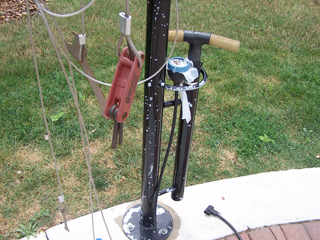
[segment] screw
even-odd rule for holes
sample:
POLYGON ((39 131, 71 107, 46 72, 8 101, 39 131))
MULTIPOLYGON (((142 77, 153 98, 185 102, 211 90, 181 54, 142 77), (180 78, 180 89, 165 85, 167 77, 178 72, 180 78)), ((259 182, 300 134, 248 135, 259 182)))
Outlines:
POLYGON ((130 222, 127 226, 128 230, 131 231, 134 229, 134 225, 131 223, 130 222))
POLYGON ((165 228, 161 228, 163 229, 160 229, 159 234, 167 234, 168 232, 169 231, 165 228))

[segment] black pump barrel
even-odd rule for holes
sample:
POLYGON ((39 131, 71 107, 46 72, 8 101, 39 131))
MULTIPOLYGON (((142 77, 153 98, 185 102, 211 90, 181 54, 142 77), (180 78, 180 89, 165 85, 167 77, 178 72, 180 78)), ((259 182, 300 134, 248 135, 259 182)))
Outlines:
MULTIPOLYGON (((188 100, 190 104, 191 118, 190 122, 188 123, 180 118, 175 163, 173 181, 172 186, 174 190, 171 196, 173 200, 178 201, 182 200, 186 184, 188 167, 194 122, 195 118, 197 101, 198 89, 187 91, 188 100)), ((174 41, 176 34, 178 35, 176 40, 180 42, 184 41, 189 43, 189 47, 188 58, 194 63, 194 67, 197 67, 200 76, 201 60, 201 54, 202 46, 206 44, 218 47, 237 52, 240 45, 239 41, 208 33, 189 31, 185 31, 179 30, 178 33, 175 31, 169 31, 169 41, 174 41)), ((198 82, 200 77, 198 77, 194 82, 198 82)))

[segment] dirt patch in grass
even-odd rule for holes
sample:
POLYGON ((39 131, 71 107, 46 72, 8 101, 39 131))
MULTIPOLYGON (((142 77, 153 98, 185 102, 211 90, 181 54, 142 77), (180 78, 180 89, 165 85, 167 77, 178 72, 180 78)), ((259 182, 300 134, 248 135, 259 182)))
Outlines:
POLYGON ((90 149, 91 155, 93 159, 93 163, 104 165, 106 164, 107 167, 111 169, 115 169, 116 167, 115 162, 114 164, 113 158, 115 153, 113 149, 110 149, 111 143, 109 140, 102 141, 100 140, 95 140, 90 143, 90 149))
POLYGON ((112 158, 109 158, 107 161, 107 167, 111 169, 113 169, 117 168, 117 167, 114 162, 112 158))
POLYGON ((92 155, 93 156, 97 154, 102 151, 102 148, 103 150, 106 146, 105 147, 106 143, 99 140, 96 140, 90 143, 90 151, 92 155))
POLYGON ((218 171, 222 172, 225 171, 226 171, 232 174, 232 173, 236 172, 233 170, 237 167, 241 167, 243 166, 239 163, 238 158, 235 151, 233 150, 232 150, 221 148, 218 153, 218 157, 220 160, 219 166, 218 167, 218 171))
POLYGON ((19 219, 24 218, 22 219, 27 219, 28 217, 33 216, 36 214, 34 213, 40 212, 41 208, 41 204, 40 206, 39 201, 38 202, 37 200, 32 203, 30 203, 29 207, 25 209, 26 210, 20 212, 17 217, 19 219))
POLYGON ((32 147, 26 146, 28 147, 21 147, 16 151, 15 156, 16 154, 16 159, 20 160, 26 163, 37 163, 42 161, 43 159, 43 154, 39 149, 32 147))
MULTIPOLYGON (((23 225, 26 225, 31 216, 34 216, 36 212, 40 212, 41 208, 38 201, 34 201, 33 203, 28 204, 28 206, 23 208, 23 211, 21 208, 15 215, 15 216, 14 220, 10 221, 8 221, 1 213, 0 218, 0 234, 4 234, 4 235, 9 232, 13 232, 16 228, 17 230, 19 226, 19 224, 23 223, 20 221, 23 219, 27 222, 23 225)), ((16 206, 24 206, 25 202, 23 200, 19 200, 12 203, 16 206)), ((8 205, 7 203, 7 207, 13 207, 8 205)))

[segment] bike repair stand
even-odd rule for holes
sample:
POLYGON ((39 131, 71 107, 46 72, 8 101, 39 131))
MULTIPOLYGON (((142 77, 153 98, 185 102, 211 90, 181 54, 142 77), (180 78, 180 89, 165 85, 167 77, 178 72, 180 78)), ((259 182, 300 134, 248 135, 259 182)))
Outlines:
POLYGON ((168 31, 169 24, 170 4, 170 0, 154 1, 156 0, 147 0, 147 23, 145 69, 145 78, 149 77, 159 69, 166 60, 167 45, 168 41, 172 41, 178 33, 177 40, 188 42, 190 46, 189 48, 188 59, 192 61, 194 66, 198 72, 198 77, 194 80, 193 85, 179 87, 165 84, 165 68, 149 81, 145 83, 144 102, 143 139, 143 155, 141 200, 141 204, 132 207, 125 215, 123 219, 123 229, 129 239, 144 239, 159 240, 166 239, 170 234, 173 227, 173 221, 169 212, 165 209, 157 205, 159 191, 158 186, 160 183, 158 179, 159 175, 159 163, 161 144, 161 139, 163 108, 174 105, 174 101, 164 102, 164 88, 177 91, 186 91, 187 97, 190 107, 191 118, 189 122, 181 118, 180 119, 173 181, 173 185, 162 192, 167 192, 172 191, 172 199, 176 201, 182 200, 186 183, 188 165, 192 135, 196 111, 198 88, 204 85, 207 80, 206 72, 201 67, 201 49, 204 44, 212 45, 234 51, 237 51, 239 47, 239 42, 234 40, 206 33, 187 31, 181 31, 177 32, 168 31), (199 73, 204 77, 199 83, 199 73))

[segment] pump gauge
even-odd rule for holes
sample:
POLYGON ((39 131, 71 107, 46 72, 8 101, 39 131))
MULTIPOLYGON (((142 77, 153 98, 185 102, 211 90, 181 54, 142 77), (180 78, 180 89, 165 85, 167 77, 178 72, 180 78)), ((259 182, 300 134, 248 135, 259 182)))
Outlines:
POLYGON ((171 58, 168 62, 168 74, 171 80, 178 84, 179 84, 185 81, 186 80, 185 77, 184 73, 186 73, 192 66, 193 68, 192 63, 190 60, 180 57, 173 57, 175 58, 171 58))
POLYGON ((173 72, 174 73, 182 73, 188 71, 190 67, 190 61, 187 59, 180 57, 173 57, 175 58, 171 58, 168 62, 168 70, 173 72))

